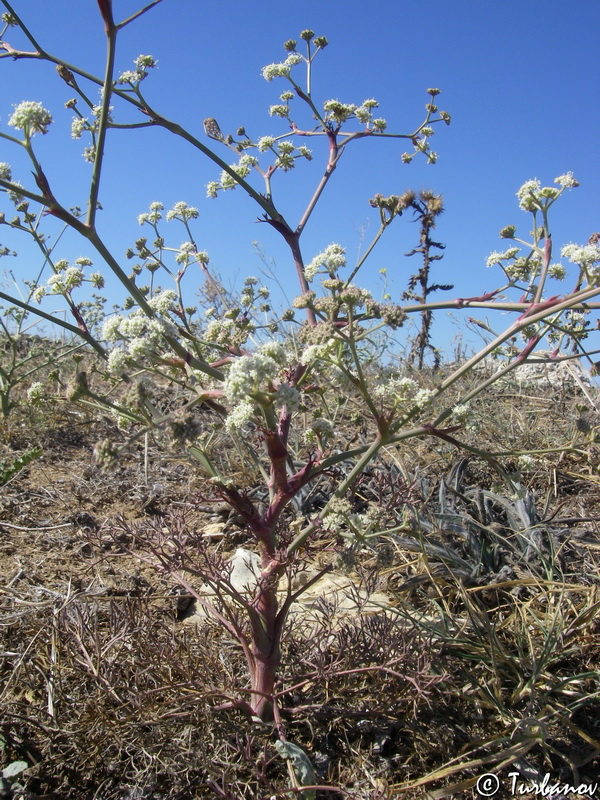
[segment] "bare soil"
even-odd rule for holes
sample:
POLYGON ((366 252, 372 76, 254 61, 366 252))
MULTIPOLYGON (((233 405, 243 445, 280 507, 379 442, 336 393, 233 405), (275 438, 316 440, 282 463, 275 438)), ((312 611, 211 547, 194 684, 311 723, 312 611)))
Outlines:
MULTIPOLYGON (((592 783, 600 777, 600 621, 598 596, 600 552, 600 484, 597 410, 580 397, 517 396, 498 392, 485 434, 493 444, 499 430, 509 431, 524 449, 534 432, 550 447, 585 427, 585 443, 547 455, 522 479, 535 503, 545 557, 526 561, 510 545, 517 535, 507 522, 508 509, 483 494, 497 491, 497 477, 487 463, 471 455, 464 462, 451 500, 456 518, 440 520, 440 486, 457 473, 462 456, 448 446, 397 451, 393 458, 412 464, 412 482, 404 487, 403 503, 424 527, 403 532, 383 557, 366 552, 350 568, 361 580, 395 597, 396 618, 378 614, 324 630, 310 641, 291 630, 286 637, 281 683, 282 719, 288 738, 303 747, 316 768, 317 798, 477 797, 476 777, 489 771, 501 777, 497 798, 510 797, 508 773, 516 770, 525 782, 546 775, 569 783, 592 783), (445 547, 470 564, 459 515, 499 543, 497 572, 471 572, 444 556, 445 547), (419 546, 425 532, 430 547, 419 546)), ((184 457, 138 441, 110 472, 96 465, 92 451, 97 440, 119 435, 111 420, 58 406, 53 409, 17 409, 3 431, 0 455, 5 463, 36 446, 43 452, 0 488, 0 728, 4 765, 21 758, 30 766, 11 790, 5 780, 3 797, 86 799, 285 798, 290 777, 273 747, 273 727, 250 722, 237 712, 216 710, 225 697, 244 690, 244 666, 236 646, 214 628, 186 624, 186 594, 173 575, 132 553, 160 531, 213 532, 210 545, 220 557, 250 543, 248 534, 184 457)), ((399 496, 378 472, 357 487, 355 501, 399 504, 399 496)), ((321 539, 310 543, 311 560, 337 559, 344 543, 321 539)), ((509 457, 503 467, 517 469, 509 457)))

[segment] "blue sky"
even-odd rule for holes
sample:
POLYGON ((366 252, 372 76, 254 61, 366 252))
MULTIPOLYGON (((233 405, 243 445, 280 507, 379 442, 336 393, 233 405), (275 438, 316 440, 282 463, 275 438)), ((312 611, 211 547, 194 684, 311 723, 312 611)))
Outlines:
MULTIPOLYGON (((551 218, 555 251, 566 242, 584 243, 599 228, 600 173, 596 141, 600 120, 598 93, 600 66, 597 51, 600 6, 592 1, 505 0, 499 3, 470 0, 432 0, 424 5, 400 0, 386 4, 305 2, 250 5, 240 0, 212 4, 190 0, 166 0, 122 32, 117 57, 117 71, 129 69, 139 53, 151 53, 159 64, 144 84, 145 95, 159 112, 183 124, 203 140, 202 120, 213 115, 227 134, 244 125, 251 136, 284 134, 286 122, 269 117, 267 110, 286 86, 282 79, 268 84, 261 76, 262 66, 286 58, 282 43, 308 27, 331 42, 315 63, 313 94, 317 105, 330 98, 356 103, 375 96, 390 131, 408 133, 421 121, 428 87, 440 87, 439 106, 452 114, 452 126, 439 125, 431 142, 439 157, 437 165, 426 165, 424 158, 405 166, 399 157, 409 143, 391 140, 360 140, 346 153, 303 237, 303 251, 307 261, 333 241, 346 246, 351 264, 377 230, 377 217, 367 200, 374 195, 429 188, 443 195, 446 209, 435 234, 447 247, 433 278, 456 284, 451 296, 470 296, 491 290, 502 280, 499 272, 485 268, 487 254, 504 246, 497 231, 512 222, 524 236, 530 229, 529 216, 519 210, 515 194, 522 182, 536 177, 548 186, 556 176, 571 170, 582 184, 559 201, 551 218)), ((258 242, 290 299, 298 292, 287 250, 268 226, 256 223, 257 208, 239 189, 209 201, 204 186, 219 177, 219 169, 201 154, 159 130, 110 132, 98 227, 120 258, 141 232, 136 219, 156 199, 168 206, 183 199, 201 210, 195 237, 227 285, 240 286, 245 275, 258 274, 262 265, 252 244, 258 242)), ((58 198, 67 206, 84 203, 89 167, 80 156, 85 142, 70 139, 71 112, 63 108, 73 91, 58 79, 51 64, 1 59, 0 125, 4 131, 13 105, 25 99, 42 101, 56 118, 48 136, 35 138, 36 150, 58 198)), ((99 75, 103 70, 105 44, 96 2, 48 0, 14 0, 14 6, 49 52, 99 75)), ((418 261, 403 257, 417 242, 418 228, 407 216, 393 224, 365 268, 363 280, 377 294, 381 268, 386 267, 391 295, 398 299, 418 261)), ((315 160, 275 179, 275 197, 290 222, 297 221, 326 163, 325 140, 311 140, 315 160)), ((20 276, 31 276, 35 266, 30 248, 8 238, 3 227, 0 241, 20 251, 22 257, 1 263, 20 276)), ((15 149, 0 140, 0 160, 11 163, 15 176, 26 184, 30 170, 15 149)), ((441 311, 435 324, 439 343, 451 352, 451 340, 461 330, 441 311)), ((65 257, 94 256, 87 245, 66 238, 65 257)), ((115 18, 122 19, 140 6, 130 0, 113 0, 115 18)), ((107 285, 111 300, 119 300, 121 291, 113 280, 107 285)), ((234 155, 216 143, 217 152, 230 163, 234 155)), ((5 38, 18 47, 22 42, 13 29, 5 38)), ((173 245, 186 238, 171 226, 173 245)))

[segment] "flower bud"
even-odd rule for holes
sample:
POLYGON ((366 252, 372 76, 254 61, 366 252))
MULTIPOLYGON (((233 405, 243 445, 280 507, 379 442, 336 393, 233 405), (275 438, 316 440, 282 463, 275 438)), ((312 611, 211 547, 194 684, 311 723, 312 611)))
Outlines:
POLYGON ((57 64, 56 69, 57 73, 68 85, 73 86, 75 83, 75 79, 73 73, 63 64, 57 64))

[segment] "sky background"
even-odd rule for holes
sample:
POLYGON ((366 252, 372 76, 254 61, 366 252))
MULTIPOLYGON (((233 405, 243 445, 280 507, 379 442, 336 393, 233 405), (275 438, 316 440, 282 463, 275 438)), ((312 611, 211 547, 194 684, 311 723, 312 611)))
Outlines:
MULTIPOLYGON (((551 217, 555 256, 567 242, 585 243, 599 227, 600 169, 598 154, 600 63, 597 46, 600 15, 598 0, 502 0, 431 0, 426 5, 411 2, 326 4, 319 0, 250 5, 246 2, 206 3, 199 0, 166 0, 121 33, 117 54, 116 71, 128 70, 139 53, 152 54, 159 63, 142 86, 147 99, 161 114, 181 123, 208 145, 202 126, 204 117, 215 117, 226 134, 243 125, 251 137, 286 133, 286 121, 268 116, 268 108, 290 84, 281 79, 268 83, 261 76, 262 66, 285 59, 283 42, 308 27, 331 42, 314 64, 313 96, 317 105, 330 98, 357 104, 374 96, 391 132, 410 133, 423 120, 428 86, 442 89, 436 104, 453 115, 451 127, 439 123, 431 143, 440 158, 435 166, 418 157, 408 166, 399 157, 411 144, 401 140, 358 140, 345 154, 302 238, 306 262, 333 241, 346 247, 351 266, 378 229, 378 215, 367 203, 370 197, 426 188, 443 195, 445 208, 434 236, 446 246, 444 259, 433 268, 432 280, 455 284, 455 291, 431 297, 474 296, 495 288, 503 280, 499 268, 486 269, 489 252, 509 246, 497 234, 506 224, 514 224, 526 239, 531 218, 517 207, 516 191, 527 179, 538 178, 547 186, 559 175, 571 170, 582 185, 560 198, 551 217)), ((109 132, 98 229, 128 270, 124 252, 143 232, 136 219, 156 199, 168 207, 181 199, 199 208, 200 218, 194 228, 195 238, 228 288, 240 287, 246 275, 260 275, 262 264, 253 243, 259 245, 289 300, 299 292, 287 249, 268 225, 257 223, 257 206, 238 189, 207 200, 205 184, 218 178, 220 169, 192 147, 157 129, 109 132)), ((34 139, 35 148, 56 195, 63 206, 84 205, 91 168, 80 155, 87 142, 70 139, 71 112, 63 105, 74 93, 46 62, 0 60, 0 130, 14 132, 6 126, 14 105, 23 100, 40 100, 56 119, 48 135, 34 139)), ((14 6, 47 51, 96 74, 102 75, 105 51, 103 28, 96 3, 91 0, 14 0, 14 6)), ((392 225, 364 269, 362 280, 377 296, 381 291, 380 269, 387 268, 388 290, 397 301, 420 261, 403 256, 418 243, 418 227, 407 214, 392 225)), ((274 198, 283 214, 295 225, 311 196, 326 163, 326 140, 311 138, 314 161, 274 178, 274 198)), ((460 313, 439 312, 434 327, 436 342, 451 356, 458 334, 474 346, 480 339, 459 324, 460 313)), ((33 277, 39 264, 31 248, 2 227, 0 242, 19 251, 19 259, 3 259, 0 270, 12 269, 17 278, 33 277)), ((11 163, 14 177, 34 189, 29 167, 16 147, 0 140, 0 160, 11 163)), ((63 257, 91 256, 95 269, 105 272, 88 244, 66 236, 63 257)), ((122 19, 141 7, 130 0, 113 0, 115 19, 122 19)), ((172 223, 164 228, 167 242, 177 246, 188 237, 172 223)), ((123 300, 120 288, 113 279, 106 284, 111 303, 123 300)), ((12 28, 5 38, 16 47, 25 46, 19 32, 12 28)), ((216 152, 230 164, 235 156, 216 142, 216 152)), ((191 275, 187 285, 191 296, 201 279, 191 275)), ((130 110, 114 118, 134 121, 130 110)), ((484 311, 466 312, 484 320, 484 311)), ((309 115, 297 118, 310 128, 309 115)), ((258 174, 253 185, 263 188, 258 174)))

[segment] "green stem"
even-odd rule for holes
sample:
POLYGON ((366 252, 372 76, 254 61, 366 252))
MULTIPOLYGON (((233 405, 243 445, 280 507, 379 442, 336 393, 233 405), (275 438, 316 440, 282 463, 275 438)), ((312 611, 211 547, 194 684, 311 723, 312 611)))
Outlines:
POLYGON ((337 166, 346 146, 352 138, 356 138, 356 134, 351 134, 347 141, 340 146, 337 141, 337 133, 326 132, 330 142, 328 160, 325 171, 294 233, 300 236, 320 198, 325 188, 337 166))
POLYGON ((387 226, 388 225, 382 223, 376 235, 367 249, 346 281, 345 287, 348 287, 365 262, 383 234, 387 226))
POLYGON ((36 49, 41 55, 43 51, 42 49, 27 27, 23 22, 19 16, 14 10, 8 1, 9 0, 2 0, 3 5, 7 8, 8 12, 15 18, 19 26, 31 43, 36 49))
POLYGON ((69 323, 58 318, 12 296, 6 294, 0 291, 0 298, 52 323, 57 325, 77 336, 84 339, 96 352, 104 358, 106 358, 106 353, 100 344, 96 341, 92 335, 69 323))
POLYGON ((143 8, 133 14, 118 24, 116 28, 120 30, 133 21, 145 13, 158 4, 164 0, 154 0, 143 8))
POLYGON ((369 409, 373 418, 379 426, 381 421, 381 417, 370 396, 362 368, 361 362, 359 356, 356 346, 354 331, 354 321, 351 308, 349 309, 348 316, 349 334, 347 338, 347 343, 351 352, 358 379, 361 394, 369 409))
MULTIPOLYGON (((320 513, 321 518, 326 512, 333 499, 343 496, 349 487, 364 470, 383 446, 387 444, 387 440, 379 434, 358 460, 349 474, 338 486, 324 508, 320 513)), ((297 535, 288 547, 286 552, 288 557, 301 547, 310 535, 318 529, 318 521, 313 521, 297 535)))
MULTIPOLYGON (((550 307, 525 317, 522 322, 518 320, 479 352, 466 362, 441 384, 436 392, 437 397, 462 376, 472 370, 474 366, 481 361, 494 350, 517 333, 527 327, 565 310, 573 307, 572 295, 561 301, 557 302, 550 307)), ((600 290, 595 287, 576 293, 578 301, 583 302, 589 297, 597 296, 600 290)), ((501 375, 517 367, 520 362, 515 360, 502 371, 501 375)), ((433 425, 441 421, 439 417, 433 425)), ((448 415, 444 414, 442 418, 448 415)))
MULTIPOLYGON (((156 314, 144 296, 134 282, 127 276, 95 230, 85 229, 85 236, 100 254, 115 275, 124 286, 145 314, 151 319, 156 318, 156 314)), ((165 338, 175 353, 193 368, 197 369, 218 380, 222 381, 224 377, 222 372, 192 354, 174 337, 166 336, 165 338)))
POLYGON ((146 114, 157 124, 188 142, 207 156, 216 164, 236 181, 244 190, 265 212, 268 216, 279 224, 289 227, 283 217, 271 203, 251 186, 246 180, 238 175, 234 169, 179 124, 172 121, 154 111, 147 103, 143 104, 131 98, 127 98, 130 102, 146 114))
POLYGON ((542 270, 540 277, 539 284, 535 295, 534 302, 539 303, 542 297, 548 270, 550 263, 552 246, 548 227, 547 208, 542 208, 544 234, 545 236, 545 245, 543 253, 542 270))
POLYGON ((116 49, 117 27, 112 27, 107 33, 107 52, 101 109, 93 170, 91 180, 86 223, 90 228, 94 227, 97 210, 102 166, 104 155, 104 149, 109 121, 110 107, 116 49))

